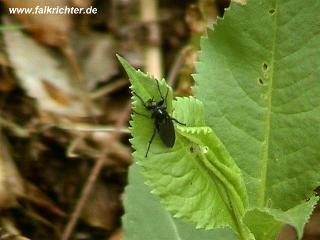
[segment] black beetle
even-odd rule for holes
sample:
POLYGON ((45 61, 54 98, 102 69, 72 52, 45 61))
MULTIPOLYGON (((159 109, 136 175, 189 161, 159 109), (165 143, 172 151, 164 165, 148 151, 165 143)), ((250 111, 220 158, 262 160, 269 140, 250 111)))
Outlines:
POLYGON ((135 112, 137 114, 149 118, 154 119, 154 128, 153 133, 148 143, 147 151, 146 152, 145 157, 147 157, 151 144, 155 136, 157 131, 160 137, 160 138, 166 147, 173 148, 175 141, 175 131, 174 127, 173 122, 174 121, 182 125, 185 125, 169 115, 167 111, 167 107, 166 102, 169 89, 168 87, 165 97, 162 94, 160 88, 159 83, 156 79, 157 86, 161 99, 160 101, 155 101, 153 97, 146 102, 137 94, 134 92, 132 93, 137 96, 142 103, 145 109, 151 112, 151 117, 141 113, 135 112))

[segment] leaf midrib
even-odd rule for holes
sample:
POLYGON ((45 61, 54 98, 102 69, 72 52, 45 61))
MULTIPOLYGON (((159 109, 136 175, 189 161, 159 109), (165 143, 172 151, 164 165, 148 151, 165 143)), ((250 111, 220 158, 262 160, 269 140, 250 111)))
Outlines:
POLYGON ((173 231, 176 237, 178 237, 175 239, 179 240, 183 240, 181 237, 175 222, 174 221, 170 213, 168 212, 167 211, 167 216, 172 226, 173 231))
POLYGON ((264 207, 265 202, 265 198, 267 186, 267 175, 268 167, 269 153, 270 139, 271 127, 270 127, 272 119, 271 120, 272 112, 272 92, 273 88, 275 57, 277 34, 277 18, 278 12, 277 5, 278 7, 277 0, 275 0, 275 4, 274 9, 275 9, 274 22, 275 30, 273 39, 272 43, 271 60, 271 67, 270 80, 269 87, 267 93, 269 97, 268 99, 267 110, 265 125, 265 134, 266 136, 265 141, 265 145, 263 151, 262 163, 261 170, 261 176, 260 174, 261 184, 260 191, 258 195, 257 203, 259 207, 264 207))

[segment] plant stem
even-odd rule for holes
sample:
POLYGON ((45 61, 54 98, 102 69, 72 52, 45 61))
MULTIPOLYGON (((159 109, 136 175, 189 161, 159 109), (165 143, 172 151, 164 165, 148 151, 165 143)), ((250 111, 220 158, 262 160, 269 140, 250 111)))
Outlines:
POLYGON ((156 0, 140 0, 140 7, 141 19, 143 23, 148 24, 147 28, 149 31, 149 36, 148 40, 149 40, 148 44, 145 49, 145 71, 148 72, 158 79, 161 79, 163 75, 162 70, 161 42, 160 31, 158 21, 158 13, 157 15, 158 1, 156 0))

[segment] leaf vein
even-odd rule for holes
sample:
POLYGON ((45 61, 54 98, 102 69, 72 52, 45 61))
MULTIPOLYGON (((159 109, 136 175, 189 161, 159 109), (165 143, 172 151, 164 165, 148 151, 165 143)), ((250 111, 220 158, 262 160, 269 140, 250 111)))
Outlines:
POLYGON ((266 132, 264 148, 262 154, 263 154, 262 158, 261 175, 260 174, 261 184, 260 191, 258 194, 258 206, 262 207, 264 206, 266 190, 267 186, 267 176, 268 166, 269 150, 270 140, 271 128, 271 124, 272 118, 271 120, 272 112, 272 95, 274 76, 275 60, 275 56, 277 36, 278 29, 277 28, 277 17, 279 13, 278 14, 277 0, 276 0, 274 9, 276 10, 276 14, 274 16, 274 24, 275 30, 273 39, 272 43, 271 58, 271 75, 270 82, 268 90, 268 97, 269 95, 267 106, 267 111, 265 125, 265 134, 266 132))

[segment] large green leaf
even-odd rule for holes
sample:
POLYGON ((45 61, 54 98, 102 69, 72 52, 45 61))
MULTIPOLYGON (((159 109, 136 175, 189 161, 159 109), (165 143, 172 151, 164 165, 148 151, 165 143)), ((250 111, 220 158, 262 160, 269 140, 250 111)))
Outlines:
POLYGON ((271 207, 286 210, 292 208, 311 195, 314 188, 320 184, 320 47, 320 0, 248 0, 245 6, 233 4, 225 14, 224 19, 220 19, 214 30, 209 30, 207 37, 202 39, 200 61, 197 65, 196 84, 196 96, 204 102, 207 123, 213 128, 241 169, 245 177, 251 207, 271 207))

